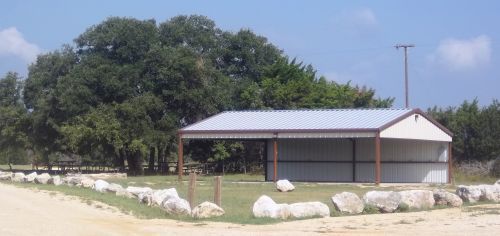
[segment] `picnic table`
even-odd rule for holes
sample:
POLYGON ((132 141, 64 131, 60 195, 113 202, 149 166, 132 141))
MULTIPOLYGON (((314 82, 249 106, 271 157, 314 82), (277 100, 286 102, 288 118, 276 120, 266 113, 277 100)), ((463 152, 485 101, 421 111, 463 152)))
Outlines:
MULTIPOLYGON (((184 163, 182 172, 186 174, 190 173, 205 174, 209 174, 213 173, 213 169, 214 163, 201 163, 191 162, 189 163, 184 163)), ((159 162, 158 165, 158 170, 162 173, 167 173, 171 171, 173 168, 173 172, 176 173, 178 172, 178 162, 159 162)))

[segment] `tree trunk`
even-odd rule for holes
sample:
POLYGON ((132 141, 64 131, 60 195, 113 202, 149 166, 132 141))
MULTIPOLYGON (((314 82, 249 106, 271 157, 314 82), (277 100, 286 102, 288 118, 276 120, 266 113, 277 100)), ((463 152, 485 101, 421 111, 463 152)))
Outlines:
POLYGON ((117 157, 117 165, 119 168, 120 172, 126 171, 125 170, 125 153, 124 149, 120 149, 118 154, 117 157))
POLYGON ((49 154, 48 152, 44 152, 43 154, 43 158, 45 162, 45 163, 47 166, 47 170, 50 171, 52 170, 52 164, 49 159, 49 154))
POLYGON ((144 175, 143 163, 142 154, 140 150, 138 150, 134 152, 134 159, 135 163, 134 168, 135 166, 135 171, 136 175, 144 175))
POLYGON ((124 150, 124 153, 126 157, 128 169, 128 173, 131 175, 136 175, 135 172, 135 164, 134 158, 132 154, 129 150, 124 150))
POLYGON ((151 174, 155 172, 154 165, 155 167, 155 147, 151 146, 150 149, 149 157, 148 170, 149 174, 151 174))
POLYGON ((158 171, 161 173, 168 173, 168 163, 166 163, 165 156, 165 150, 164 146, 160 145, 159 144, 157 148, 158 150, 157 156, 158 164, 158 171), (161 162, 161 167, 160 165, 161 162))

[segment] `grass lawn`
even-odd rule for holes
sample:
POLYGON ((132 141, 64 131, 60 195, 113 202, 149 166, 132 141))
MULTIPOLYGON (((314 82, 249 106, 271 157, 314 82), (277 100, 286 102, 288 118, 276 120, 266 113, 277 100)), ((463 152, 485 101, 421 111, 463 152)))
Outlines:
MULTIPOLYGON (((27 165, 12 165, 13 170, 32 170, 32 166, 29 164, 27 165)), ((9 171, 9 165, 0 165, 0 170, 7 171, 9 171)))
POLYGON ((466 185, 487 184, 492 184, 496 182, 497 178, 491 176, 477 175, 466 175, 465 173, 457 171, 453 171, 453 176, 455 185, 466 185))

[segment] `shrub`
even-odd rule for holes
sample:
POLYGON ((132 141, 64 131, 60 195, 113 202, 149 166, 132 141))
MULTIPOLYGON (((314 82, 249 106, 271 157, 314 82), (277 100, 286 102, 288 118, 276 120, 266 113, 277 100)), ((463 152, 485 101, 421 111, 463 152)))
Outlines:
POLYGON ((371 214, 380 213, 379 209, 375 206, 367 204, 364 206, 363 213, 364 214, 371 214))
POLYGON ((334 207, 332 211, 331 209, 331 213, 330 216, 332 217, 336 217, 344 215, 341 213, 343 212, 341 212, 336 209, 334 207))
POLYGON ((490 174, 495 177, 500 178, 500 157, 498 157, 494 160, 493 164, 490 174))
POLYGON ((469 161, 463 161, 456 164, 457 169, 461 172, 467 175, 481 176, 485 176, 489 175, 492 168, 493 163, 492 162, 494 161, 482 161, 473 160, 469 161))
POLYGON ((410 208, 408 204, 404 203, 400 203, 398 207, 397 212, 408 212, 410 208))

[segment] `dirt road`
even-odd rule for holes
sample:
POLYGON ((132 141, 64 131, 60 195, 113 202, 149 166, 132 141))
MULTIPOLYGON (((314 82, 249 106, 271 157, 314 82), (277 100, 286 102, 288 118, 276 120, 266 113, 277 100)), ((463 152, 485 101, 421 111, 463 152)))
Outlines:
POLYGON ((335 217, 287 222, 274 225, 244 225, 209 222, 189 223, 172 220, 143 220, 119 212, 111 207, 101 204, 89 204, 76 198, 48 192, 19 188, 9 185, 0 183, 0 235, 172 235, 322 235, 337 235, 341 234, 358 235, 500 235, 500 204, 493 204, 464 209, 447 209, 421 212, 354 216, 346 217, 335 217))

